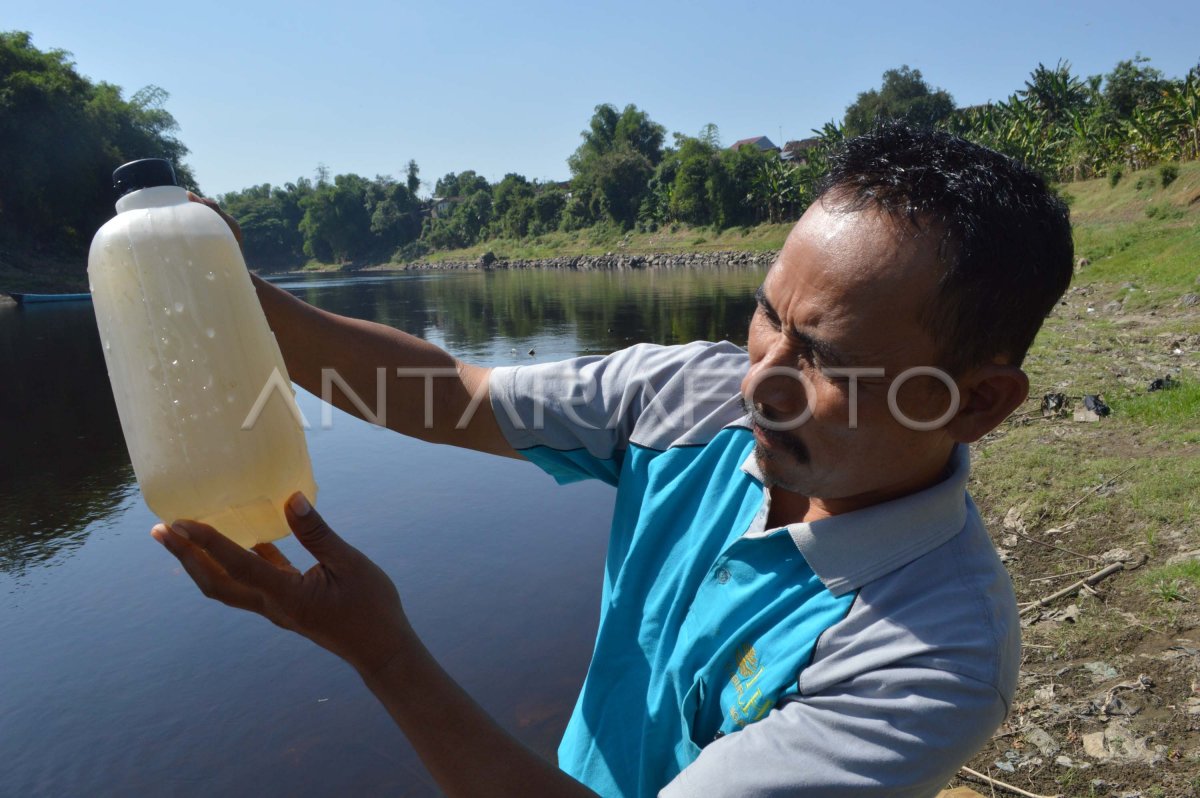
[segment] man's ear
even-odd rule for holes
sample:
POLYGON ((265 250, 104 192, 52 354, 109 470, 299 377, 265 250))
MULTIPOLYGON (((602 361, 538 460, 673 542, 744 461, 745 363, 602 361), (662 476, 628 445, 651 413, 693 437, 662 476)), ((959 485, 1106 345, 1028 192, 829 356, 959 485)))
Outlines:
POLYGON ((946 426, 945 431, 955 440, 962 443, 973 443, 1001 424, 1027 398, 1029 387, 1028 376, 1017 366, 998 364, 989 364, 972 369, 964 378, 959 380, 960 400, 959 410, 946 426))

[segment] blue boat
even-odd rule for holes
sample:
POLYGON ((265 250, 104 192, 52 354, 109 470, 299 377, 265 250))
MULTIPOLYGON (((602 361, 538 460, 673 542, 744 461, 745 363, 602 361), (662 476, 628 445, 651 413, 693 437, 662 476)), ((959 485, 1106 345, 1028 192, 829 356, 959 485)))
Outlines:
POLYGON ((18 304, 27 304, 53 302, 76 301, 91 301, 92 298, 90 293, 73 293, 51 294, 25 293, 11 293, 11 295, 18 304))

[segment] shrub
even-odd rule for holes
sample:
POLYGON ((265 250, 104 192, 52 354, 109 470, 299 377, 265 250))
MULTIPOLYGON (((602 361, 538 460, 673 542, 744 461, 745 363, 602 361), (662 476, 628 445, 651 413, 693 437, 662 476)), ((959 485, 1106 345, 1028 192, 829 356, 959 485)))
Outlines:
POLYGON ((1167 202, 1160 203, 1147 206, 1145 213, 1148 218, 1165 220, 1176 219, 1181 219, 1184 215, 1184 210, 1174 206, 1167 202))
POLYGON ((1169 163, 1160 166, 1159 171, 1161 182, 1163 188, 1167 187, 1178 178, 1179 172, 1178 164, 1169 163))
POLYGON ((428 246, 420 240, 416 240, 407 243, 396 250, 392 257, 392 262, 407 263, 416 261, 428 254, 430 250, 428 246))
POLYGON ((1110 187, 1115 187, 1119 183, 1123 176, 1123 171, 1122 167, 1118 165, 1111 168, 1108 175, 1108 180, 1110 187))

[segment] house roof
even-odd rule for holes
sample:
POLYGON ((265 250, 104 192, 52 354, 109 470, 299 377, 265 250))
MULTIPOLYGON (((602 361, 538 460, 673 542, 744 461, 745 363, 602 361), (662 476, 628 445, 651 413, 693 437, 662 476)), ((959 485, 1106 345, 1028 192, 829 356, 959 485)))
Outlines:
POLYGON ((812 149, 820 144, 820 139, 815 137, 799 140, 795 140, 786 142, 783 148, 781 156, 782 160, 804 159, 808 150, 812 149))
POLYGON ((729 149, 734 150, 740 149, 743 146, 754 146, 763 151, 774 150, 780 149, 775 145, 765 136, 757 136, 736 141, 729 149))

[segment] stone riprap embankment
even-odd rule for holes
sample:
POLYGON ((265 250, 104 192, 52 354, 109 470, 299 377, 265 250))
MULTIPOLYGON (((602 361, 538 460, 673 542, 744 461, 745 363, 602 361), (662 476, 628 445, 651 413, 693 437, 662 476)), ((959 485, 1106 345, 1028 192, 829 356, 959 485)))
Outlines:
POLYGON ((488 253, 473 261, 416 262, 408 264, 387 264, 378 270, 448 270, 535 269, 556 269, 580 271, 711 268, 767 268, 775 258, 775 252, 725 252, 648 254, 644 255, 609 253, 602 255, 586 255, 564 256, 534 259, 511 259, 497 258, 488 253))

